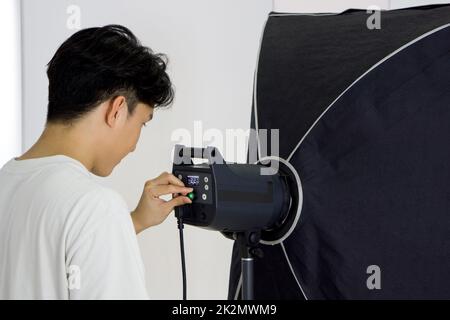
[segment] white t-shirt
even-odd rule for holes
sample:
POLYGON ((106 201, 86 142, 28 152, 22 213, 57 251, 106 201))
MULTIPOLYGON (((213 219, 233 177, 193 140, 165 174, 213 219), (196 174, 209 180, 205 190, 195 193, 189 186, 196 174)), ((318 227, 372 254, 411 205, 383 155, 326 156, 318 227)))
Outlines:
POLYGON ((124 200, 118 193, 95 182, 92 175, 79 161, 63 155, 23 160, 10 159, 0 171, 0 299, 149 299, 145 287, 144 269, 130 213, 124 200))

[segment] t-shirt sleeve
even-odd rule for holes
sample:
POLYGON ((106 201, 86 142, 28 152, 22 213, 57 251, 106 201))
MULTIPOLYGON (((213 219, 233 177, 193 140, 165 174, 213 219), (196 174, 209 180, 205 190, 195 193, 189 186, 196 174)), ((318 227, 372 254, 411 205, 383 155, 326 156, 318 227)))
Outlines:
POLYGON ((145 286, 144 270, 131 217, 125 202, 120 196, 112 190, 102 190, 90 194, 82 198, 77 205, 73 213, 75 215, 72 232, 68 234, 68 247, 66 259, 67 280, 70 299, 149 299, 145 286))

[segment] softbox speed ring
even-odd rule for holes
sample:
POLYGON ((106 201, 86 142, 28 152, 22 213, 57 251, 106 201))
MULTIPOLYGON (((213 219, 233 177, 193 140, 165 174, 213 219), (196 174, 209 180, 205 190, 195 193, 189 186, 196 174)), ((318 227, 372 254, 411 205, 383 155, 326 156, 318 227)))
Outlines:
POLYGON ((289 208, 287 214, 282 221, 279 221, 278 225, 269 230, 263 230, 261 234, 261 243, 267 245, 275 245, 280 243, 287 239, 292 233, 298 224, 301 214, 303 202, 303 194, 301 181, 299 175, 294 167, 286 160, 276 156, 268 156, 262 158, 255 162, 255 164, 264 164, 268 162, 272 163, 276 161, 278 165, 278 169, 286 178, 286 182, 289 188, 289 193, 291 196, 289 208))

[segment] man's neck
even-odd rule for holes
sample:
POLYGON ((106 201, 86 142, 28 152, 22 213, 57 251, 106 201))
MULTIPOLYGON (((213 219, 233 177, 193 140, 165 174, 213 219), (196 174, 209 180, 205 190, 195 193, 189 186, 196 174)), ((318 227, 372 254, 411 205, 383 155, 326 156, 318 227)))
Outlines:
POLYGON ((57 124, 47 125, 40 137, 32 147, 21 156, 16 159, 18 160, 22 160, 46 157, 56 155, 64 155, 80 161, 85 166, 87 170, 92 171, 93 165, 93 159, 89 151, 87 153, 86 147, 82 140, 75 132, 73 128, 57 124))

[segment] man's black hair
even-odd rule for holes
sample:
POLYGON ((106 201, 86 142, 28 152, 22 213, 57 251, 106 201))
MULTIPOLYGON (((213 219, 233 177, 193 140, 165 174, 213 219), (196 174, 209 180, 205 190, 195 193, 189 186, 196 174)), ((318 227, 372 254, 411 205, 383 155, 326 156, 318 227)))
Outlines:
POLYGON ((167 59, 165 55, 153 53, 151 49, 141 45, 139 41, 131 31, 125 27, 118 25, 109 25, 102 27, 84 29, 74 34, 63 43, 58 49, 48 65, 47 73, 49 80, 49 98, 47 118, 47 122, 56 122, 69 123, 82 117, 101 103, 111 98, 121 95, 126 96, 129 114, 132 114, 138 102, 144 103, 155 108, 169 105, 173 100, 174 94, 170 79, 166 72, 167 59))

